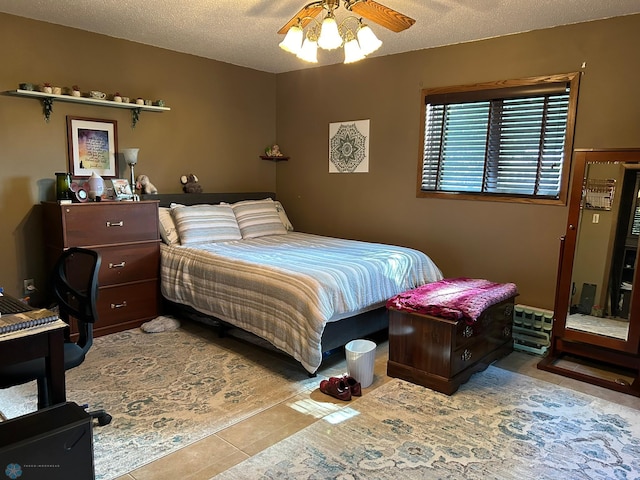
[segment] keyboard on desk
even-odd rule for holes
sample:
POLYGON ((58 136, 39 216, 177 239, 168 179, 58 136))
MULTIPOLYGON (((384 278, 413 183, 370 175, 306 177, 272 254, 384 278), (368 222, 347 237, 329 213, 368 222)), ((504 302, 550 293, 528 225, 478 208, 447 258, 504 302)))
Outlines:
POLYGON ((32 307, 18 299, 14 297, 8 296, 5 293, 0 296, 0 314, 4 315, 9 314, 21 313, 32 310, 32 307))

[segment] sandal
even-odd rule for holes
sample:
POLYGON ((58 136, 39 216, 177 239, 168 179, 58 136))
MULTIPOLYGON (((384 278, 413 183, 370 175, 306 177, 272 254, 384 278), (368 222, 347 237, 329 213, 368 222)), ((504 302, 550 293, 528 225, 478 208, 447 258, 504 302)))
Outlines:
POLYGON ((351 400, 351 392, 349 387, 343 379, 335 377, 331 377, 327 380, 322 380, 320 383, 320 391, 324 393, 340 400, 347 401, 351 400))
POLYGON ((343 379, 344 381, 348 386, 353 396, 360 396, 362 395, 361 388, 361 384, 354 378, 350 376, 344 376, 343 379))

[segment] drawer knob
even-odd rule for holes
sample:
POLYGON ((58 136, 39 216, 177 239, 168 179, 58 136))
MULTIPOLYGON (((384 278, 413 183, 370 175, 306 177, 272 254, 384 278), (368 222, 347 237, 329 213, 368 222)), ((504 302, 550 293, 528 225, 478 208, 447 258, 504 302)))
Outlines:
POLYGON ((473 334, 473 328, 470 326, 468 325, 464 327, 463 333, 463 337, 466 338, 470 338, 473 334))
POLYGON ((111 304, 111 309, 116 309, 123 308, 127 306, 127 302, 125 301, 124 301, 120 304, 111 304))
POLYGON ((112 263, 109 263, 109 269, 118 268, 124 268, 126 262, 124 261, 121 262, 116 264, 112 263))
POLYGON ((470 360, 472 356, 472 352, 470 350, 466 349, 465 349, 461 356, 461 359, 466 362, 466 361, 470 360))
POLYGON ((511 327, 507 325, 507 326, 504 327, 503 332, 503 336, 507 338, 510 337, 511 337, 511 327))
POLYGON ((122 227, 124 226, 124 222, 122 220, 118 222, 113 222, 107 221, 106 224, 107 227, 122 227))

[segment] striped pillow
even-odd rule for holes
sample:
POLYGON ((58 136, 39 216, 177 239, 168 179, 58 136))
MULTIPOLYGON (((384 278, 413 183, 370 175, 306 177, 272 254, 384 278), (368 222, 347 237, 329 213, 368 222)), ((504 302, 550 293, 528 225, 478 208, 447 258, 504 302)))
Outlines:
POLYGON ((175 223, 171 214, 171 209, 167 207, 159 207, 159 226, 160 234, 164 242, 169 245, 173 245, 180 244, 180 239, 176 228, 175 223))
POLYGON ((286 234, 287 232, 281 220, 273 200, 269 198, 262 200, 250 200, 238 202, 231 205, 235 214, 243 239, 255 238, 263 236, 272 235, 286 234))
POLYGON ((213 205, 201 204, 190 206, 172 206, 172 212, 181 243, 183 245, 208 242, 217 242, 235 240, 240 240, 242 237, 233 211, 229 205, 213 205))

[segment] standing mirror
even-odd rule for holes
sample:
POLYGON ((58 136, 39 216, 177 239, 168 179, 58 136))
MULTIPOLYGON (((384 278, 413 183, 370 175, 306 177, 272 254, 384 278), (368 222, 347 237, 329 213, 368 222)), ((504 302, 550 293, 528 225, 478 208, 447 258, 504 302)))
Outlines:
POLYGON ((598 151, 575 151, 573 165, 573 176, 566 233, 561 239, 561 247, 554 312, 554 323, 550 349, 547 355, 539 364, 539 368, 620 391, 640 396, 640 276, 637 253, 640 235, 640 150, 620 150, 598 151))

